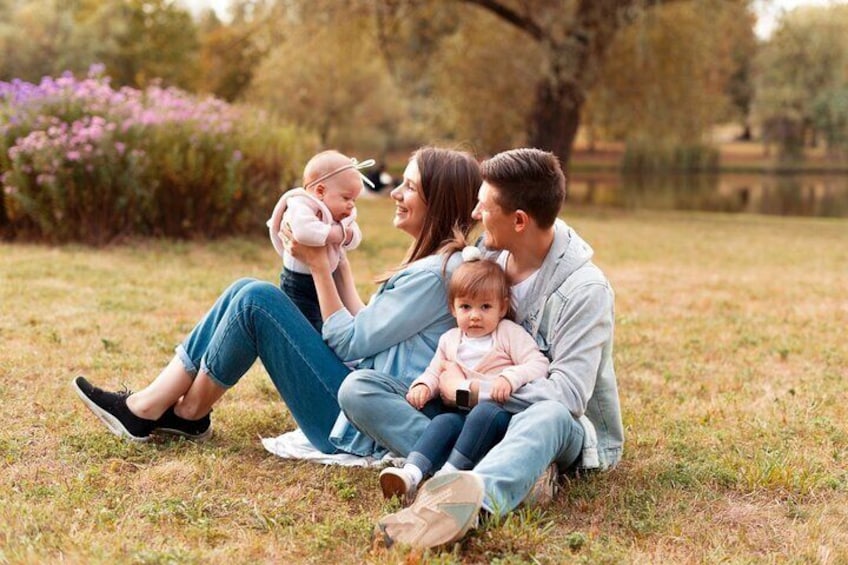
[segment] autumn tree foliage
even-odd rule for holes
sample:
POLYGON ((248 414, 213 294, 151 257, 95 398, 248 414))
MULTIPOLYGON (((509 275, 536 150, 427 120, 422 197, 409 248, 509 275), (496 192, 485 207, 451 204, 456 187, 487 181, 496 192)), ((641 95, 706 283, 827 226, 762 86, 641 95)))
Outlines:
MULTIPOLYGON (((678 126, 678 136, 699 137, 708 118, 721 112, 726 77, 736 64, 728 58, 732 44, 722 39, 730 34, 717 20, 730 25, 734 38, 744 25, 750 38, 752 21, 745 2, 698 0, 686 2, 611 0, 458 0, 450 3, 421 0, 380 0, 377 4, 378 24, 383 31, 383 48, 390 60, 401 61, 399 74, 414 77, 410 82, 421 92, 437 91, 449 98, 448 108, 470 110, 454 123, 487 138, 494 148, 515 143, 515 132, 521 131, 523 143, 552 150, 567 163, 588 101, 599 92, 596 87, 616 74, 626 76, 619 81, 630 91, 641 89, 639 74, 646 71, 663 86, 641 91, 640 106, 596 105, 596 112, 603 110, 618 116, 627 113, 627 122, 634 122, 633 113, 645 113, 644 99, 650 97, 662 124, 679 117, 684 123, 678 126), (496 108, 511 127, 512 137, 499 132, 484 109, 496 108), (419 78, 410 70, 421 67, 425 52, 430 57, 426 66, 443 79, 419 78), (683 107, 697 105, 714 92, 720 96, 693 114, 683 107), (463 91, 476 94, 465 102, 455 102, 453 98, 463 91), (673 98, 675 115, 661 115, 673 98), (677 80, 672 96, 655 96, 671 93, 667 87, 677 80), (719 54, 716 61, 700 63, 719 54)), ((617 100, 617 84, 603 89, 609 100, 617 100)))
POLYGON ((246 100, 267 108, 285 120, 315 132, 323 146, 349 147, 381 152, 392 145, 398 134, 397 125, 404 121, 401 99, 378 48, 369 3, 361 0, 343 3, 327 0, 303 0, 289 2, 285 11, 277 14, 279 24, 284 25, 286 31, 256 68, 254 78, 246 94, 246 100))
POLYGON ((198 40, 196 27, 190 14, 170 0, 79 0, 72 2, 61 0, 32 0, 18 1, 0 0, 0 80, 19 79, 33 81, 67 71, 83 73, 93 64, 103 64, 114 84, 121 86, 143 87, 155 82, 191 89, 196 87, 198 40))
POLYGON ((794 161, 802 158, 804 145, 822 139, 833 157, 848 157, 848 33, 848 5, 834 5, 793 10, 785 16, 772 38, 763 46, 755 62, 756 84, 755 113, 762 125, 766 141, 777 145, 779 160, 794 161))
POLYGON ((748 104, 741 89, 747 84, 739 75, 746 70, 739 67, 752 57, 755 47, 752 30, 753 18, 744 3, 719 0, 700 2, 677 2, 641 12, 633 23, 619 32, 609 49, 608 56, 597 83, 591 92, 589 105, 593 127, 600 128, 605 137, 626 141, 625 165, 634 168, 669 168, 696 169, 709 168, 717 164, 717 153, 711 146, 709 132, 712 125, 732 118, 745 122, 748 104))

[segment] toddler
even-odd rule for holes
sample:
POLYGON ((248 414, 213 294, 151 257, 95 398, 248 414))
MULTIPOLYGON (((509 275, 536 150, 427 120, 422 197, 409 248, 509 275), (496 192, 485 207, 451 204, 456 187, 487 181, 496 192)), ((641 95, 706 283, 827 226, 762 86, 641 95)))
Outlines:
POLYGON ((403 468, 390 467, 380 473, 380 485, 385 497, 399 496, 408 501, 413 497, 419 483, 435 470, 450 471, 471 469, 505 434, 511 415, 501 406, 514 391, 529 381, 547 376, 549 365, 547 358, 540 352, 534 339, 520 326, 507 318, 510 308, 510 288, 503 269, 493 261, 482 260, 480 249, 466 246, 462 253, 464 261, 455 271, 450 280, 448 291, 449 306, 459 326, 442 335, 435 355, 425 372, 413 382, 406 397, 410 404, 420 410, 432 399, 438 399, 440 378, 448 363, 460 371, 466 379, 480 381, 480 401, 469 413, 462 410, 463 401, 457 393, 458 410, 444 411, 433 418, 407 458, 403 468), (492 401, 483 401, 487 394, 492 401))
POLYGON ((327 150, 313 156, 305 166, 303 174, 303 187, 290 190, 282 195, 275 207, 272 216, 267 223, 274 248, 283 258, 283 269, 280 276, 280 286, 320 334, 322 327, 322 319, 316 291, 308 266, 294 258, 286 250, 280 235, 281 226, 287 226, 295 240, 299 243, 310 246, 327 246, 331 270, 336 271, 342 251, 356 248, 361 241, 361 232, 356 222, 355 202, 361 192, 363 182, 372 183, 358 171, 374 165, 374 160, 370 159, 360 163, 334 150, 327 150))

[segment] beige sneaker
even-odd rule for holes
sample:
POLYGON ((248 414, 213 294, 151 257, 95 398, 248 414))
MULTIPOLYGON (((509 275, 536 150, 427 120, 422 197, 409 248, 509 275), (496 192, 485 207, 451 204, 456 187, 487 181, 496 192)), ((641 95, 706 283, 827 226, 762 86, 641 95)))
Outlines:
POLYGON ((484 484, 480 477, 471 472, 456 472, 435 477, 424 483, 411 506, 381 518, 375 529, 375 534, 388 548, 396 542, 418 548, 429 548, 454 542, 460 539, 476 524, 484 494, 484 484))
POLYGON ((531 490, 521 504, 542 507, 549 505, 554 499, 559 490, 559 472, 556 463, 551 463, 536 481, 531 490))

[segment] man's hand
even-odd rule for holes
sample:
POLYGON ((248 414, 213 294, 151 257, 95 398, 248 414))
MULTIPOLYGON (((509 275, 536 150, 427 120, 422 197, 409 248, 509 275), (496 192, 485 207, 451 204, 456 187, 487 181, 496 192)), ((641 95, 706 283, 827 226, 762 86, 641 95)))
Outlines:
POLYGON ((411 405, 420 411, 433 396, 429 386, 423 383, 419 383, 411 388, 407 393, 406 398, 410 405, 411 405))
POLYGON ((512 386, 508 380, 503 376, 499 376, 493 384, 490 394, 491 399, 498 403, 503 404, 509 399, 513 391, 512 386))
POLYGON ((456 390, 466 379, 462 370, 454 362, 447 362, 443 371, 440 376, 440 383, 439 390, 441 398, 444 404, 448 406, 456 406, 456 390))

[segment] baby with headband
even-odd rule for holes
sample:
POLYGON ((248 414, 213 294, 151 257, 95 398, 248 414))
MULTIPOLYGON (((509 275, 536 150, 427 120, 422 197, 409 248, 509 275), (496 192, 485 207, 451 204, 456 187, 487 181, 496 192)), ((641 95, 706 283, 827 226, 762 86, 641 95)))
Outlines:
POLYGON ((283 257, 283 269, 280 276, 280 286, 320 334, 322 327, 322 319, 317 295, 310 271, 307 265, 296 259, 286 250, 280 232, 284 225, 298 243, 309 246, 327 246, 331 271, 336 271, 342 251, 356 248, 361 241, 362 235, 356 220, 355 202, 362 191, 362 182, 371 183, 359 170, 375 165, 371 158, 361 163, 334 150, 319 152, 309 160, 303 171, 303 187, 290 190, 281 196, 267 224, 274 249, 283 257))
MULTIPOLYGON (((473 379, 480 382, 480 400, 486 393, 491 401, 480 401, 470 412, 457 391, 457 410, 445 409, 433 418, 407 458, 403 468, 391 467, 380 472, 380 485, 385 497, 399 496, 407 501, 411 499, 422 479, 440 468, 444 471, 469 470, 496 444, 503 438, 511 416, 501 405, 521 386, 532 380, 547 377, 549 362, 528 332, 507 317, 510 311, 510 286, 503 270, 496 262, 482 259, 480 250, 475 247, 465 247, 462 251, 463 263, 453 272, 448 287, 448 304, 459 326, 442 335, 435 355, 425 372, 412 383, 406 397, 410 404, 420 410, 430 401, 439 398, 440 377, 450 363, 464 375, 469 384, 473 379)), ((458 240, 454 245, 458 248, 465 243, 458 240)))

